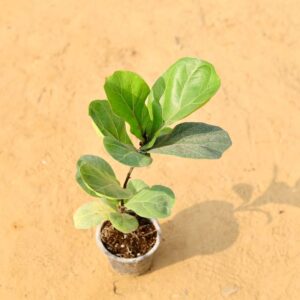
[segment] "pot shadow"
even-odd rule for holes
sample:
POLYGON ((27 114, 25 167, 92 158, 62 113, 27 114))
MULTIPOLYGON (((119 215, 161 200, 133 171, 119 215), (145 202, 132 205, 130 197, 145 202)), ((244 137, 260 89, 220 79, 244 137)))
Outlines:
POLYGON ((161 226, 163 236, 162 243, 156 255, 160 258, 156 260, 151 271, 154 271, 187 259, 199 255, 208 255, 216 253, 226 249, 232 245, 237 239, 239 232, 239 226, 234 216, 234 209, 233 205, 224 201, 206 201, 192 206, 178 213, 173 219, 168 221, 161 226))

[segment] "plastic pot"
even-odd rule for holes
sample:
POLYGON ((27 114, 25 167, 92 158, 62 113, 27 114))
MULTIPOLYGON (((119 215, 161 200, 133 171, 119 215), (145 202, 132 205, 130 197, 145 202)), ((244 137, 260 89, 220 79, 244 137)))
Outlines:
POLYGON ((152 265, 154 254, 158 248, 160 244, 161 240, 161 229, 159 223, 154 219, 150 219, 150 220, 156 229, 157 233, 156 241, 153 247, 145 254, 136 258, 125 258, 119 257, 115 255, 108 251, 102 242, 101 237, 101 233, 103 224, 97 226, 96 231, 96 241, 97 245, 103 253, 107 256, 114 271, 120 274, 124 275, 128 275, 137 276, 142 274, 148 271, 152 265))

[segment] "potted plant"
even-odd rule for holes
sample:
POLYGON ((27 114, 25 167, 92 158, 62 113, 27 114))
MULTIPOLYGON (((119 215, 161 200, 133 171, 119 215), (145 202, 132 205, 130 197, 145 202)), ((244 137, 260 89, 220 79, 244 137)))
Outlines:
POLYGON ((92 155, 84 155, 78 160, 77 167, 76 179, 80 186, 90 195, 96 197, 94 201, 89 202, 78 208, 74 215, 74 223, 76 228, 85 229, 97 226, 96 233, 96 240, 99 247, 108 257, 114 269, 120 273, 125 274, 139 275, 147 271, 150 267, 153 255, 160 243, 160 229, 157 219, 169 217, 176 198, 171 188, 161 185, 148 186, 142 179, 131 179, 133 168, 149 166, 152 162, 152 154, 174 155, 186 158, 201 159, 218 159, 231 144, 230 138, 226 131, 217 126, 196 122, 188 122, 177 124, 173 129, 170 126, 191 114, 205 104, 216 93, 220 86, 220 80, 213 66, 208 62, 194 58, 187 57, 179 60, 168 69, 155 83, 151 89, 139 75, 128 71, 117 71, 105 80, 104 89, 108 100, 96 100, 91 102, 89 106, 89 113, 97 131, 101 134, 106 151, 116 160, 130 167, 123 186, 118 180, 111 166, 102 158, 92 155), (137 138, 138 148, 132 141, 137 138), (130 136, 126 129, 126 123, 130 130, 130 136))

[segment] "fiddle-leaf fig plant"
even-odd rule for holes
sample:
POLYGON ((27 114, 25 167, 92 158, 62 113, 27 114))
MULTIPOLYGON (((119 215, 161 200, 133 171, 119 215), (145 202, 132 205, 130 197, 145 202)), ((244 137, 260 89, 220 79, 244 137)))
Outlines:
POLYGON ((76 179, 82 189, 96 199, 78 208, 74 215, 75 228, 82 229, 90 228, 109 220, 114 228, 123 233, 129 233, 134 231, 139 227, 138 217, 149 218, 164 218, 169 216, 175 201, 175 195, 170 188, 160 185, 149 186, 143 181, 139 179, 131 179, 133 168, 151 165, 154 154, 173 155, 186 158, 201 159, 218 159, 231 144, 230 136, 220 127, 199 122, 184 122, 172 127, 173 124, 188 116, 208 102, 220 87, 220 80, 212 64, 197 58, 186 57, 179 60, 157 79, 152 88, 137 74, 129 71, 117 71, 105 80, 104 89, 108 100, 93 100, 89 106, 89 114, 97 131, 101 134, 105 148, 112 158, 125 165, 131 166, 122 186, 118 180, 111 166, 102 158, 92 155, 84 155, 78 160, 77 167, 76 179), (132 139, 132 135, 138 139, 136 145, 132 139))

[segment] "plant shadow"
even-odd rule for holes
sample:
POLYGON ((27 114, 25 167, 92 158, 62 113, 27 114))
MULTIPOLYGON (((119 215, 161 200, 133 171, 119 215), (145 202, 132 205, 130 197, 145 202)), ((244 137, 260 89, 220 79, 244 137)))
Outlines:
POLYGON ((156 260, 151 271, 154 271, 187 259, 199 255, 210 255, 226 249, 232 245, 238 237, 239 231, 239 227, 234 215, 234 209, 233 205, 224 201, 206 201, 192 206, 178 213, 173 219, 168 221, 162 225, 163 240, 156 256, 160 258, 156 260))
POLYGON ((272 220, 272 218, 268 212, 261 209, 264 205, 272 203, 277 204, 282 204, 289 205, 300 208, 300 180, 299 178, 293 187, 289 186, 288 184, 277 179, 278 169, 275 165, 273 171, 273 176, 268 186, 264 192, 260 196, 255 199, 251 201, 252 196, 253 188, 252 186, 246 183, 240 183, 233 186, 233 191, 237 193, 241 199, 243 203, 235 211, 258 211, 262 212, 267 215, 269 220, 272 220))
MULTIPOLYGON (((300 208, 300 179, 296 182, 294 186, 289 186, 287 183, 277 180, 278 169, 275 165, 273 172, 273 176, 270 183, 264 192, 256 198, 252 200, 253 187, 246 183, 238 183, 232 187, 233 191, 240 197, 242 204, 235 208, 230 203, 223 201, 208 201, 196 204, 178 213, 173 219, 168 221, 162 225, 163 240, 157 254, 159 258, 155 260, 152 271, 154 271, 198 255, 210 255, 224 250, 230 247, 236 240, 239 234, 239 225, 235 217, 235 213, 244 213, 259 212, 265 214, 268 224, 273 219, 271 215, 264 206, 271 203, 288 205, 300 208)), ((285 211, 281 209, 277 212, 281 215, 285 211)))

